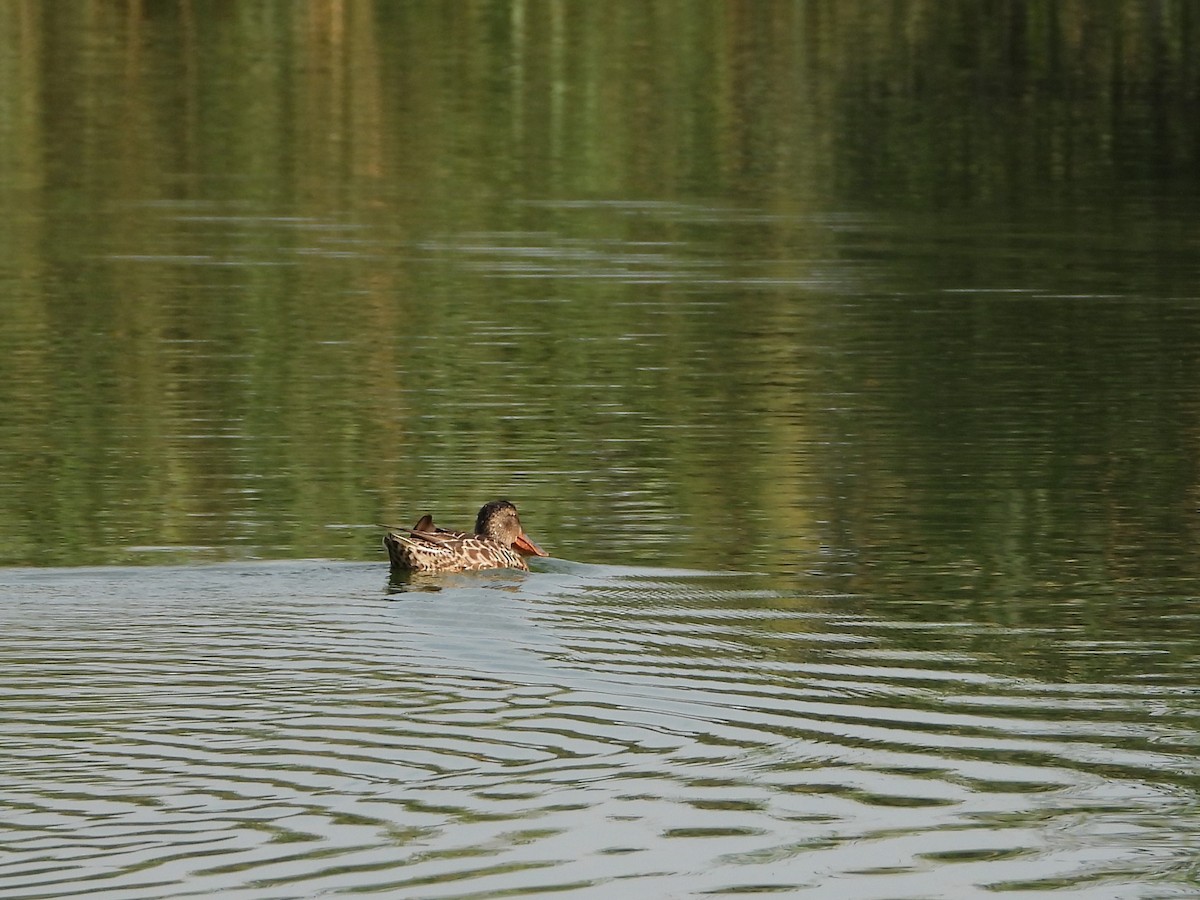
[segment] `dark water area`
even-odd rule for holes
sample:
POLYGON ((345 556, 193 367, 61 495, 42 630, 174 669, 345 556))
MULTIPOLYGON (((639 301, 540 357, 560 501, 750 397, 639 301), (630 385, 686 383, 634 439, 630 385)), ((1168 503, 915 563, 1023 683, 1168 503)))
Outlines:
POLYGON ((0 622, 0 893, 11 897, 212 895, 266 898, 357 892, 409 897, 662 896, 770 892, 815 897, 1196 896, 1200 654, 1200 120, 1199 15, 1190 3, 432 3, 13 3, 0 5, 0 622), (430 514, 461 528, 493 497, 512 498, 530 535, 553 554, 532 572, 434 578, 389 576, 377 526, 430 514))

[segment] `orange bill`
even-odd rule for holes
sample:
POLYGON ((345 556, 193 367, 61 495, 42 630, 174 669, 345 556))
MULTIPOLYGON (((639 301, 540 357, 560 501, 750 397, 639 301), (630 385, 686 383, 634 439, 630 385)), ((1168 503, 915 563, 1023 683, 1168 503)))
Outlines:
POLYGON ((544 551, 529 539, 529 537, 522 531, 517 537, 513 545, 520 553, 529 556, 546 557, 550 555, 544 551))

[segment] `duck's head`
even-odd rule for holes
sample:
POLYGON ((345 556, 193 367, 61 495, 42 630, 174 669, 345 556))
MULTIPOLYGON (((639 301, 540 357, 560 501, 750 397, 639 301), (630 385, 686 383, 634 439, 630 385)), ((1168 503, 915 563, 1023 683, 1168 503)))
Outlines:
POLYGON ((527 556, 540 556, 544 557, 549 555, 528 538, 521 525, 516 508, 512 503, 506 500, 497 500, 485 504, 478 513, 475 529, 476 534, 507 547, 527 556))

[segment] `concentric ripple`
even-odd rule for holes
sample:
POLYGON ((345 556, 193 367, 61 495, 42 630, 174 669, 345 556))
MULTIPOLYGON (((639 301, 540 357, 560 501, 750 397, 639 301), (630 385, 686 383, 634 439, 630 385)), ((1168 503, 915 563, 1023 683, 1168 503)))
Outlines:
MULTIPOLYGON (((675 897, 754 892, 853 897, 1025 895, 1053 891, 1097 897, 1187 896, 1200 875, 1197 758, 1200 712, 1192 665, 1181 658, 1110 683, 1030 678, 1004 654, 1029 635, 970 622, 904 622, 868 598, 779 587, 760 577, 575 566, 552 561, 548 570, 389 584, 378 566, 312 563, 143 569, 9 570, 0 577, 0 692, 4 724, 0 742, 0 892, 6 897, 305 897, 344 892, 410 897, 491 897, 551 891, 584 897, 675 897)), ((1171 656, 1163 644, 1106 648, 1131 658, 1171 656)))

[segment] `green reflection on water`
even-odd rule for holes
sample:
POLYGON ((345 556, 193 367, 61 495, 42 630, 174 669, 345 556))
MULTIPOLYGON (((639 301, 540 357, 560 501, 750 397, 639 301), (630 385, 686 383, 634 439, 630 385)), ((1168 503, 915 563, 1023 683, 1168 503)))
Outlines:
POLYGON ((568 559, 847 574, 853 589, 956 597, 946 573, 967 581, 974 596, 1022 597, 1046 584, 1194 575, 1197 452, 1194 226, 1197 69, 1187 63, 1198 25, 1185 4, 1013 4, 986 16, 974 4, 350 4, 343 10, 287 4, 124 7, 13 2, 1 10, 0 279, 6 312, 0 336, 0 560, 53 565, 277 555, 380 559, 373 523, 434 514, 464 525, 482 500, 511 495, 536 539, 568 559))

